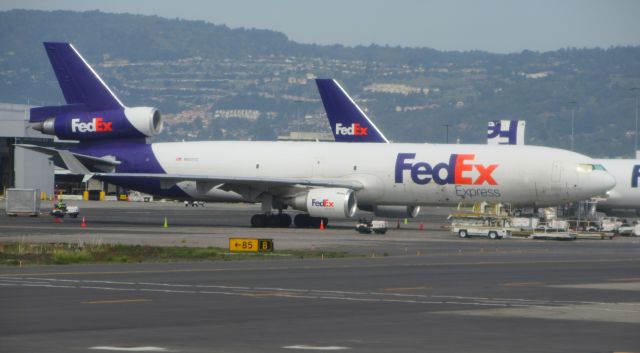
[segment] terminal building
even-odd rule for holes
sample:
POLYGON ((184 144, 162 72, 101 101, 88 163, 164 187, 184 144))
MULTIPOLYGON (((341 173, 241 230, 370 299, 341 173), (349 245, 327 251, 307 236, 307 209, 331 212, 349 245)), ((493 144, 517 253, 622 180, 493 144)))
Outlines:
POLYGON ((19 104, 0 103, 0 193, 5 194, 5 190, 9 188, 22 188, 37 189, 48 196, 54 194, 54 164, 47 156, 15 146, 15 144, 35 144, 49 146, 53 146, 54 141, 52 137, 29 128, 28 124, 30 106, 19 104))

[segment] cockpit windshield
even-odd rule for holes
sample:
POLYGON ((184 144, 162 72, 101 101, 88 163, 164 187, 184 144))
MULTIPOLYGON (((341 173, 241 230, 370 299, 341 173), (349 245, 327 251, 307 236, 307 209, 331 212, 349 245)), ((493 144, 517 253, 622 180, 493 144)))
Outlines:
POLYGON ((582 172, 590 172, 594 170, 606 171, 606 170, 603 165, 599 164, 578 164, 577 167, 577 171, 582 172))

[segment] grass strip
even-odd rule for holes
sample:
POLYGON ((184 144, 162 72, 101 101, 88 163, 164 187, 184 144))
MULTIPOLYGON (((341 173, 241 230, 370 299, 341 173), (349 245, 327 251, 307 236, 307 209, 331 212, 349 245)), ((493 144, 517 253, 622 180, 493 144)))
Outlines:
POLYGON ((230 253, 227 248, 209 247, 160 246, 140 245, 110 244, 90 244, 82 242, 74 243, 38 243, 16 242, 0 242, 0 265, 10 265, 22 266, 29 265, 55 265, 97 263, 129 263, 152 262, 203 261, 217 261, 294 258, 340 258, 352 256, 345 252, 332 252, 296 250, 287 251, 283 250, 266 253, 230 253))

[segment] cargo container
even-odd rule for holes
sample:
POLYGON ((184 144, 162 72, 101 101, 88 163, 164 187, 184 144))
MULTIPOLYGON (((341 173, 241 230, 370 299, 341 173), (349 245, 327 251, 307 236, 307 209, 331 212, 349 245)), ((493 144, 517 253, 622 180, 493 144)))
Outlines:
POLYGON ((26 215, 36 217, 39 215, 40 204, 39 191, 38 189, 6 189, 6 214, 10 216, 26 215))

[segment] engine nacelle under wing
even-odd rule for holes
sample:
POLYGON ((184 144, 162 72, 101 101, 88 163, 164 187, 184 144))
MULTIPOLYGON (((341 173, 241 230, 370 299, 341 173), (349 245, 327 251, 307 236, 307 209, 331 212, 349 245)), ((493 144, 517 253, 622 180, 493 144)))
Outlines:
POLYGON ((401 206, 379 205, 372 205, 372 211, 377 217, 396 218, 413 218, 417 216, 421 210, 420 206, 401 206))
POLYGON ((354 191, 346 188, 317 188, 309 190, 306 194, 295 197, 290 205, 295 209, 308 212, 310 216, 315 217, 338 218, 352 218, 357 209, 357 203, 354 191))

